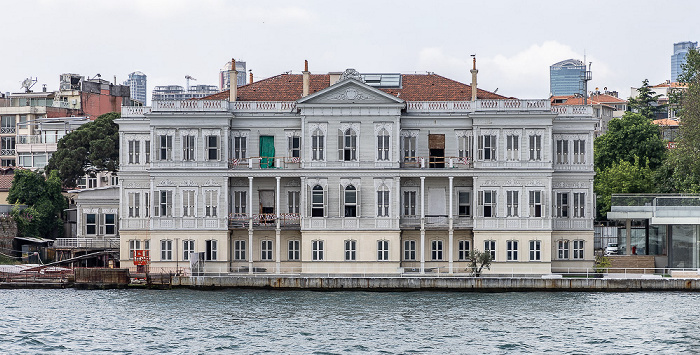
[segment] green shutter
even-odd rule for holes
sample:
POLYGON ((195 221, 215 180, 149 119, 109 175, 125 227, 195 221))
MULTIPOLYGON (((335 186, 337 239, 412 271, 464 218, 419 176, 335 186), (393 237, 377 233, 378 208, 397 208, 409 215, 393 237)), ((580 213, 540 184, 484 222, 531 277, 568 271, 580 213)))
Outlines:
POLYGON ((274 136, 260 136, 260 156, 261 158, 260 163, 260 167, 264 169, 265 168, 273 168, 274 166, 275 149, 274 144, 274 136))

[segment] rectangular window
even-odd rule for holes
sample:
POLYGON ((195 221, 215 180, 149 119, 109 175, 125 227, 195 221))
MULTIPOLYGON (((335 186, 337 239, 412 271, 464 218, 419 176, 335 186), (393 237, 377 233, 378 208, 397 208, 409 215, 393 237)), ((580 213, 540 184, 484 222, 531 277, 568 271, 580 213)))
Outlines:
POLYGON ((458 215, 461 217, 471 217, 471 197, 469 191, 458 191, 458 215))
POLYGON ((195 136, 193 135, 186 135, 182 137, 183 155, 183 160, 186 161, 194 161, 195 159, 195 136))
POLYGON ((217 240, 206 240, 205 243, 205 260, 217 260, 217 240))
POLYGON ((585 164, 585 140, 574 140, 573 143, 573 163, 576 164, 585 164))
POLYGON ((404 260, 409 261, 416 260, 416 242, 413 240, 407 240, 405 241, 404 242, 404 260))
POLYGON ((479 191, 479 199, 478 203, 483 217, 496 217, 496 190, 487 190, 485 191, 479 191))
POLYGON ((164 190, 160 190, 156 195, 159 200, 156 202, 154 214, 155 216, 166 217, 172 217, 172 191, 164 190))
POLYGON ((519 152, 519 135, 508 135, 506 138, 506 160, 513 161, 520 159, 519 152))
POLYGON ((172 260, 172 240, 161 240, 161 260, 172 260))
POLYGON ((324 260, 324 241, 322 240, 312 240, 312 260, 315 261, 320 261, 324 260))
POLYGON ((529 194, 530 217, 542 217, 542 196, 541 191, 530 191, 529 194))
POLYGON ((479 160, 488 161, 493 161, 497 160, 496 157, 496 135, 482 135, 478 137, 478 155, 479 160))
POLYGON ((182 192, 182 201, 183 217, 191 217, 195 216, 195 191, 191 190, 186 190, 182 192))
POLYGON ((97 221, 96 214, 86 214, 86 234, 89 235, 96 235, 97 233, 97 221))
POLYGON ((484 243, 484 252, 489 252, 491 255, 492 260, 496 260, 496 241, 494 240, 485 240, 484 243))
POLYGON ((531 240, 529 243, 529 257, 530 261, 540 261, 541 259, 541 241, 539 240, 531 240))
POLYGON ((507 217, 516 217, 520 214, 518 212, 519 210, 519 196, 518 191, 507 191, 507 217))
POLYGON ((403 162, 416 162, 416 139, 415 135, 410 137, 403 137, 403 162))
POLYGON ((205 190, 205 217, 217 217, 218 197, 218 191, 214 190, 205 190))
POLYGON ((389 207, 390 195, 388 190, 381 190, 377 192, 377 217, 389 217, 389 207))
POLYGON ((163 161, 168 160, 172 160, 172 136, 168 135, 159 135, 159 159, 163 161))
POLYGON ((293 214, 299 214, 300 198, 300 192, 298 191, 288 191, 288 213, 293 214))
POLYGON ((236 159, 241 160, 241 161, 247 158, 247 137, 233 137, 233 158, 236 159))
POLYGON ((145 148, 144 146, 145 154, 145 163, 149 164, 151 160, 150 159, 151 154, 150 147, 150 140, 147 140, 143 143, 145 143, 145 148))
POLYGON ((87 180, 88 188, 96 188, 97 186, 97 181, 98 181, 96 176, 89 176, 87 180))
POLYGON ((338 160, 343 161, 356 161, 357 159, 356 155, 357 147, 357 136, 355 130, 351 128, 349 128, 344 131, 338 129, 338 160))
POLYGON ((300 241, 298 240, 292 240, 288 241, 288 260, 291 261, 296 261, 300 260, 300 241))
POLYGON ((584 241, 582 240, 574 240, 573 243, 573 259, 584 259, 584 241))
POLYGON ((233 213, 236 214, 246 214, 246 206, 247 202, 246 191, 234 191, 233 209, 233 213))
POLYGON ((140 193, 128 193, 128 217, 140 217, 140 193))
POLYGON ((585 218, 585 193, 573 193, 573 217, 578 218, 585 218))
POLYGON ((234 242, 233 259, 236 260, 246 260, 246 241, 244 240, 235 240, 234 242))
POLYGON ((557 210, 557 217, 564 218, 568 218, 569 216, 569 194, 567 193, 558 193, 556 194, 557 210))
POLYGON ((312 161, 322 161, 325 159, 324 150, 325 138, 324 134, 320 129, 316 129, 311 136, 312 140, 311 144, 312 152, 312 161))
POLYGON ((344 201, 344 217, 357 217, 358 215, 357 210, 358 212, 358 192, 354 186, 349 185, 345 188, 343 197, 344 201))
POLYGON ((506 240, 507 252, 507 260, 510 261, 517 261, 518 259, 518 241, 514 240, 508 240, 507 242, 506 240))
POLYGON ((435 261, 439 261, 443 260, 443 241, 439 240, 435 240, 431 241, 431 260, 435 261))
POLYGON ((529 160, 534 161, 540 161, 541 159, 541 140, 542 136, 540 135, 532 135, 528 137, 530 142, 529 146, 530 154, 529 160))
POLYGON ((207 160, 219 160, 219 136, 211 135, 206 137, 207 143, 207 160))
POLYGON ((325 191, 319 184, 313 187, 311 195, 312 196, 311 201, 311 217, 325 217, 325 191))
POLYGON ((195 241, 193 240, 183 240, 183 257, 182 259, 186 261, 190 260, 189 255, 190 257, 190 254, 195 252, 195 241))
POLYGON ((388 132, 386 129, 382 129, 377 137, 377 161, 388 161, 390 158, 389 154, 390 148, 389 137, 390 137, 388 132))
POLYGON ((472 153, 473 145, 473 136, 459 136, 458 139, 458 154, 459 158, 473 158, 473 151, 472 153))
POLYGON ((464 261, 465 260, 469 260, 469 254, 471 249, 469 240, 459 240, 458 243, 458 260, 464 261))
POLYGON ((299 158, 301 157, 300 153, 301 145, 301 137, 295 136, 292 136, 288 137, 288 157, 293 158, 299 158))
POLYGON ((144 217, 149 217, 150 213, 150 208, 151 206, 148 192, 145 192, 144 195, 145 208, 144 211, 144 217))
POLYGON ((128 142, 128 154, 129 164, 139 164, 140 142, 135 140, 131 140, 129 141, 128 142))
POLYGON ((261 243, 261 260, 266 261, 273 260, 273 244, 272 240, 262 240, 261 243))
POLYGON ((387 240, 381 240, 377 241, 377 260, 380 261, 388 261, 389 259, 389 241, 387 240))
POLYGON ((559 164, 568 164, 568 140, 557 140, 556 143, 556 163, 559 164))
POLYGON ((116 216, 117 215, 109 213, 111 214, 104 214, 104 221, 105 225, 104 234, 109 235, 115 235, 116 233, 116 216))
POLYGON ((354 240, 345 240, 344 245, 344 249, 345 261, 355 261, 356 259, 356 241, 354 240))
POLYGON ((557 243, 557 248, 558 252, 557 257, 558 255, 558 259, 569 259, 569 241, 567 240, 559 240, 557 243))
POLYGON ((416 216, 416 191, 404 191, 403 196, 404 197, 403 202, 403 216, 416 216))
POLYGON ((135 250, 140 250, 141 246, 141 241, 139 240, 129 240, 129 260, 133 260, 135 252, 135 250))

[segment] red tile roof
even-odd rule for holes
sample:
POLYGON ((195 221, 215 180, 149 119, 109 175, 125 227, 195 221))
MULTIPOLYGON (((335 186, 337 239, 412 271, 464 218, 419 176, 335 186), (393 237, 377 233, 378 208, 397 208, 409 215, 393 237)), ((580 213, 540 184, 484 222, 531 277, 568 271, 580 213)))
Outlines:
POLYGON ((679 122, 678 121, 665 118, 663 119, 658 119, 653 121, 653 124, 661 126, 679 126, 679 122))
POLYGON ((605 103, 625 103, 628 101, 611 95, 603 94, 595 94, 591 96, 591 99, 598 102, 605 103))
MULTIPOLYGON (((402 88, 378 88, 385 92, 407 101, 466 101, 471 100, 471 86, 434 74, 402 74, 402 88)), ((303 86, 301 74, 282 74, 239 87, 237 93, 237 100, 242 101, 295 101, 302 97, 303 86)), ((330 86, 330 74, 311 74, 310 79, 310 87, 309 94, 313 94, 330 86)), ((478 88, 477 99, 507 99, 507 97, 483 90, 478 88)), ((229 90, 202 98, 209 100, 229 100, 229 90)))
POLYGON ((14 178, 14 174, 10 173, 11 174, 1 174, 0 177, 0 191, 9 191, 10 187, 11 187, 13 178, 14 178))
POLYGON ((664 87, 677 88, 687 88, 687 85, 685 84, 680 83, 676 82, 665 82, 663 83, 651 86, 649 87, 656 88, 664 87))

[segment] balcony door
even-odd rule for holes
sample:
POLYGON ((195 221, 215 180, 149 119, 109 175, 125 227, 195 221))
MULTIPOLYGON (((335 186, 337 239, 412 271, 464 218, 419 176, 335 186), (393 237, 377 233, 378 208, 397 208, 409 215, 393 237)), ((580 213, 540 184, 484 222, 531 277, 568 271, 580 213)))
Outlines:
POLYGON ((428 136, 429 154, 429 168, 444 168, 445 164, 445 134, 431 134, 428 136))

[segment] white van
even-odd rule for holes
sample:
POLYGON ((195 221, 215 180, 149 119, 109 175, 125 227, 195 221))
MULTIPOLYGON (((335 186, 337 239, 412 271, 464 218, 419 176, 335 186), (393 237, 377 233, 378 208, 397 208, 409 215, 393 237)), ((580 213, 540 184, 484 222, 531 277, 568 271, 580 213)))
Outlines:
POLYGON ((616 243, 608 243, 607 247, 605 249, 605 255, 616 255, 619 253, 618 244, 616 243))

